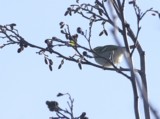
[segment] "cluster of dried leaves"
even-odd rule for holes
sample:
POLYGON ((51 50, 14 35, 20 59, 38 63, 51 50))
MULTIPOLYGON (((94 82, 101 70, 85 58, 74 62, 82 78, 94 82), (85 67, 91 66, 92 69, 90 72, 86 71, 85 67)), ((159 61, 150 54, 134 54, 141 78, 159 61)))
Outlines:
POLYGON ((57 101, 46 101, 46 104, 49 110, 56 113, 56 116, 52 117, 49 118, 52 119, 88 119, 87 115, 86 117, 86 112, 83 112, 80 116, 76 117, 74 116, 73 111, 73 107, 74 99, 72 99, 69 93, 61 94, 63 93, 59 93, 58 92, 57 97, 68 96, 69 100, 68 102, 67 100, 67 102, 69 109, 65 108, 66 109, 62 109, 59 105, 57 101))

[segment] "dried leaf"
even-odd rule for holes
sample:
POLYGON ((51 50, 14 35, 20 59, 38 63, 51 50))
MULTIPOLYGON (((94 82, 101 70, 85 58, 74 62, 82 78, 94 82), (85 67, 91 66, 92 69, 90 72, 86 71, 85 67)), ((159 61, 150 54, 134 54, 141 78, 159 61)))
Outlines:
POLYGON ((22 47, 23 47, 23 42, 20 42, 19 46, 22 47))
POLYGON ((72 16, 72 12, 70 11, 69 10, 69 15, 72 16))
POLYGON ((76 42, 77 42, 78 36, 78 34, 73 34, 75 35, 72 35, 73 40, 76 42))
POLYGON ((49 40, 47 38, 44 42, 47 44, 48 44, 49 40))
POLYGON ((47 58, 45 56, 44 60, 45 64, 48 64, 47 58))
POLYGON ((104 25, 106 22, 107 21, 104 21, 100 24, 104 25))
POLYGON ((65 24, 63 23, 65 22, 60 22, 59 24, 60 26, 65 24))
POLYGON ((70 6, 69 8, 68 6, 67 11, 71 11, 72 10, 70 6))
POLYGON ((64 15, 65 16, 67 16, 69 12, 70 11, 66 11, 64 15))
POLYGON ((135 4, 135 1, 129 1, 129 4, 135 4))
POLYGON ((26 49, 28 46, 27 44, 23 44, 23 45, 26 49))
POLYGON ((76 3, 79 3, 79 0, 76 0, 76 3))
POLYGON ((81 35, 84 35, 84 32, 82 30, 81 35))
POLYGON ((81 63, 78 63, 79 68, 82 69, 82 67, 81 63))
POLYGON ((102 16, 102 13, 99 9, 98 11, 101 16, 102 16))
POLYGON ((152 13, 152 16, 156 16, 156 14, 154 13, 152 13))
POLYGON ((80 69, 82 69, 81 60, 80 58, 78 61, 78 65, 80 69))
POLYGON ((64 30, 61 30, 61 33, 64 34, 65 34, 64 30))
POLYGON ((21 48, 18 48, 17 52, 19 53, 23 50, 21 48))
POLYGON ((63 60, 62 58, 61 63, 58 67, 58 69, 60 69, 64 63, 64 58, 63 60))
POLYGON ((86 115, 86 112, 84 112, 80 115, 80 119, 84 119, 86 115))
POLYGON ((85 51, 83 51, 83 56, 87 56, 87 52, 85 51))
POLYGON ((59 70, 62 66, 62 65, 61 63, 58 67, 59 70))
POLYGON ((92 19, 89 23, 89 26, 92 26, 93 22, 93 21, 92 19))
POLYGON ((59 93, 58 92, 57 97, 63 96, 65 94, 59 93))
POLYGON ((64 59, 62 59, 61 63, 63 66, 64 62, 64 59))
POLYGON ((51 72, 52 70, 52 65, 49 65, 49 68, 51 72))
POLYGON ((103 7, 102 3, 100 2, 98 1, 100 0, 96 0, 95 3, 97 3, 99 6, 103 7))
POLYGON ((11 30, 13 30, 16 25, 17 24, 14 23, 10 24, 11 30))
POLYGON ((77 29, 77 33, 81 34, 82 32, 82 31, 81 27, 78 27, 77 29))
POLYGON ((103 14, 102 15, 103 11, 102 9, 98 9, 99 14, 102 16, 103 14))
POLYGON ((64 24, 60 26, 61 29, 66 25, 64 24))
POLYGON ((58 103, 59 102, 53 101, 46 101, 46 105, 47 105, 50 111, 58 111, 59 110, 58 103))
POLYGON ((50 58, 49 61, 49 65, 53 65, 53 62, 50 58))
POLYGON ((108 32, 104 29, 104 32, 106 36, 108 36, 108 32))
POLYGON ((102 36, 104 32, 105 31, 101 31, 99 34, 99 36, 102 36))

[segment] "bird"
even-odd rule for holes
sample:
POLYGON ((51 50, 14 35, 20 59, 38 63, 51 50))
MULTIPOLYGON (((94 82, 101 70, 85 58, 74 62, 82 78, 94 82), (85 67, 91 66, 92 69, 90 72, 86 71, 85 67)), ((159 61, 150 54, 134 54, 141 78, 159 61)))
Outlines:
POLYGON ((120 63, 122 60, 124 55, 128 56, 126 57, 130 56, 126 54, 128 54, 125 47, 114 45, 106 45, 104 46, 99 46, 94 48, 92 53, 96 62, 102 66, 107 68, 113 66, 110 62, 111 62, 115 65, 121 64, 120 63))

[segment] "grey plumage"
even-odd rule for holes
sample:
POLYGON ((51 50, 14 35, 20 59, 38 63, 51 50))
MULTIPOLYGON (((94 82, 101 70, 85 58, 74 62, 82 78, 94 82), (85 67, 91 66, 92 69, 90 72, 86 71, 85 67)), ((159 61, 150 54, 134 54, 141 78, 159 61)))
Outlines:
POLYGON ((122 59, 125 52, 126 52, 126 48, 124 47, 122 47, 114 45, 107 45, 103 46, 100 46, 96 47, 93 49, 95 53, 93 53, 95 60, 97 63, 105 67, 109 67, 112 66, 107 60, 107 59, 111 61, 112 63, 116 65, 120 63, 122 59))

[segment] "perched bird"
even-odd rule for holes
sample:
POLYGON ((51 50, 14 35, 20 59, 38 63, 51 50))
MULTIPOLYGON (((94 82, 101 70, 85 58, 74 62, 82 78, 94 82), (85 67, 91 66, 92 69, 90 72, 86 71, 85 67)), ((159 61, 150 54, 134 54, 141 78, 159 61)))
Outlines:
POLYGON ((110 67, 113 65, 107 61, 109 60, 115 65, 119 64, 121 62, 124 55, 127 55, 127 52, 125 47, 118 46, 114 45, 106 45, 104 46, 99 46, 94 48, 93 51, 94 51, 93 53, 95 61, 99 64, 105 67, 110 67))

